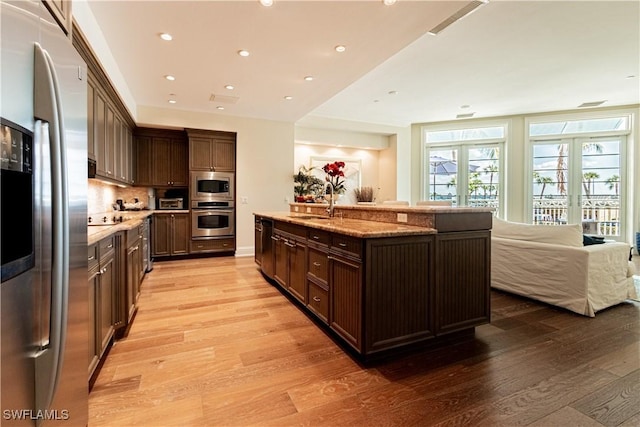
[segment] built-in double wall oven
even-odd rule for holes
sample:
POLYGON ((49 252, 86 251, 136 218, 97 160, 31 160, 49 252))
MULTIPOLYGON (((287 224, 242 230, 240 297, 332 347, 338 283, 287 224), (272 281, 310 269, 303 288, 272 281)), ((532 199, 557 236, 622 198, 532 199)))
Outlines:
POLYGON ((235 205, 233 201, 213 201, 192 201, 192 207, 191 211, 192 219, 192 235, 193 239, 204 238, 228 237, 235 235, 235 205))
POLYGON ((192 238, 199 239, 220 238, 234 236, 235 230, 234 174, 224 172, 191 171, 191 194, 192 238))

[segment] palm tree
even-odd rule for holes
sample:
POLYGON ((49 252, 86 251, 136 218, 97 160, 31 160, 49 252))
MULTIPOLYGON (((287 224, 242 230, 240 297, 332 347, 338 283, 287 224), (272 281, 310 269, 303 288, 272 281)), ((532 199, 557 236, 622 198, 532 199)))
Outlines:
POLYGON ((540 185, 542 185, 540 196, 540 199, 542 199, 545 190, 547 185, 553 183, 553 181, 551 177, 545 177, 541 176, 538 172, 534 172, 533 174, 535 182, 540 185))
POLYGON ((614 175, 612 176, 606 180, 607 185, 609 190, 615 189, 615 196, 618 197, 619 195, 619 186, 620 178, 618 175, 614 175))
POLYGON ((587 199, 590 199, 594 191, 595 180, 600 177, 598 173, 594 172, 585 172, 583 175, 583 188, 584 188, 587 199))
POLYGON ((489 181, 488 190, 489 188, 489 196, 491 197, 492 193, 492 190, 496 188, 493 184, 493 180, 494 176, 498 171, 498 166, 494 164, 492 164, 484 168, 484 173, 486 174, 490 174, 489 181))
MULTIPOLYGON (((558 153, 556 173, 558 192, 562 195, 566 195, 566 176, 567 166, 565 161, 566 157, 565 153, 567 150, 567 144, 560 144, 558 147, 558 153)), ((584 143, 582 147, 583 152, 594 151, 599 154, 602 153, 603 149, 602 145, 597 143, 584 143)))

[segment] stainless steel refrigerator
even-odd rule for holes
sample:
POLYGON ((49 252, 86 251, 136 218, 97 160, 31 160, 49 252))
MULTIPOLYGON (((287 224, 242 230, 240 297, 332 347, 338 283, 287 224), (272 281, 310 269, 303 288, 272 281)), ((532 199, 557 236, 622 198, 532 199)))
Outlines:
POLYGON ((1 44, 0 101, 1 244, 0 343, 0 425, 5 426, 86 426, 88 422, 88 349, 87 232, 87 93, 86 66, 45 6, 39 1, 2 1, 0 5, 0 40, 1 44))

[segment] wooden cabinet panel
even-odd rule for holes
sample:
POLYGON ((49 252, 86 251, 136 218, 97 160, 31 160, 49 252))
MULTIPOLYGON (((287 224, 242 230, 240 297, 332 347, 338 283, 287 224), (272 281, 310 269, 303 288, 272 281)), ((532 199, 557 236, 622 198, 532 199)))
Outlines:
POLYGON ((436 236, 436 262, 438 267, 436 273, 435 296, 437 310, 436 321, 436 333, 447 333, 465 329, 490 322, 490 231, 472 231, 470 232, 440 233, 436 236))
POLYGON ((178 255, 185 255, 189 253, 190 236, 189 217, 188 211, 183 214, 179 213, 173 214, 169 213, 161 214, 154 214, 153 222, 153 255, 157 257, 173 256, 178 255))
POLYGON ((90 77, 88 78, 87 89, 87 144, 88 158, 96 160, 95 126, 96 126, 94 118, 95 116, 95 98, 94 94, 95 88, 95 84, 90 77))
POLYGON ((136 145, 135 152, 136 185, 142 186, 165 187, 188 187, 188 145, 185 133, 180 131, 145 128, 137 128, 135 134, 136 145))
POLYGON ((89 330, 88 339, 88 377, 91 377, 97 366, 99 361, 99 347, 97 344, 96 336, 98 336, 97 327, 97 314, 99 310, 97 306, 96 290, 99 289, 99 269, 97 263, 94 268, 89 269, 88 291, 89 295, 88 300, 88 311, 89 317, 88 326, 89 330))
POLYGON ((308 264, 308 275, 316 280, 326 284, 328 281, 328 255, 327 250, 323 250, 317 249, 310 245, 309 244, 308 253, 309 257, 308 264))
POLYGON ((51 13, 65 34, 70 35, 72 26, 72 0, 43 0, 43 2, 47 8, 51 13))
POLYGON ((211 140, 207 138, 189 137, 189 170, 204 170, 209 171, 212 167, 212 157, 213 157, 211 140))
POLYGON ((282 287, 287 288, 288 284, 288 252, 287 248, 285 244, 286 240, 279 235, 275 234, 273 248, 274 246, 274 257, 275 261, 274 268, 274 280, 279 283, 282 287))
POLYGON ((287 246, 289 254, 289 271, 288 290, 299 300, 306 304, 307 286, 306 276, 307 274, 307 246, 303 242, 297 241, 290 241, 287 246))
POLYGON ((191 240, 190 253, 224 252, 229 251, 235 251, 235 238, 224 238, 222 239, 195 239, 191 240))
POLYGON ((154 163, 152 171, 152 181, 154 185, 161 186, 172 186, 172 181, 170 164, 171 160, 171 138, 155 137, 154 136, 152 144, 153 160, 154 163))
POLYGON ((153 167, 152 138, 148 136, 137 136, 134 138, 135 154, 135 165, 136 163, 134 184, 141 186, 153 186, 153 176, 152 178, 153 167))
POLYGON ((308 281, 308 307, 323 323, 328 324, 329 320, 329 297, 328 290, 317 284, 311 281, 308 281))
POLYGON ((108 177, 109 173, 107 170, 108 166, 107 137, 106 110, 106 101, 103 95, 98 90, 94 94, 95 101, 94 120, 94 135, 96 150, 96 174, 103 177, 108 177))
POLYGON ((172 225, 173 229, 172 248, 172 255, 183 255, 189 253, 190 233, 189 220, 189 216, 188 212, 183 214, 172 214, 173 223, 172 225))
POLYGON ((235 171, 235 142, 229 141, 214 140, 214 144, 215 156, 213 164, 214 171, 235 171))
POLYGON ((235 133, 216 131, 211 131, 192 129, 187 129, 187 133, 189 138, 189 170, 194 171, 222 171, 231 172, 235 171, 235 167, 236 137, 235 133))
POLYGON ((342 258, 334 256, 330 256, 330 277, 329 281, 331 297, 330 308, 330 327, 349 344, 359 351, 362 351, 362 268, 361 264, 346 260, 342 258))

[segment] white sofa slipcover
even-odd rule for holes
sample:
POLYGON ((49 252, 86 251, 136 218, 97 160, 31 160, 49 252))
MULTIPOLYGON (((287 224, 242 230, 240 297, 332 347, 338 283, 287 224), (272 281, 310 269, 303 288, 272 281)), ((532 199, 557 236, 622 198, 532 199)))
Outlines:
POLYGON ((534 225, 509 222, 494 217, 492 235, 491 287, 564 308, 585 316, 594 317, 597 311, 620 303, 630 298, 637 298, 633 280, 634 265, 629 261, 630 245, 626 243, 616 242, 586 246, 582 245, 582 228, 580 224, 570 225, 534 225))

